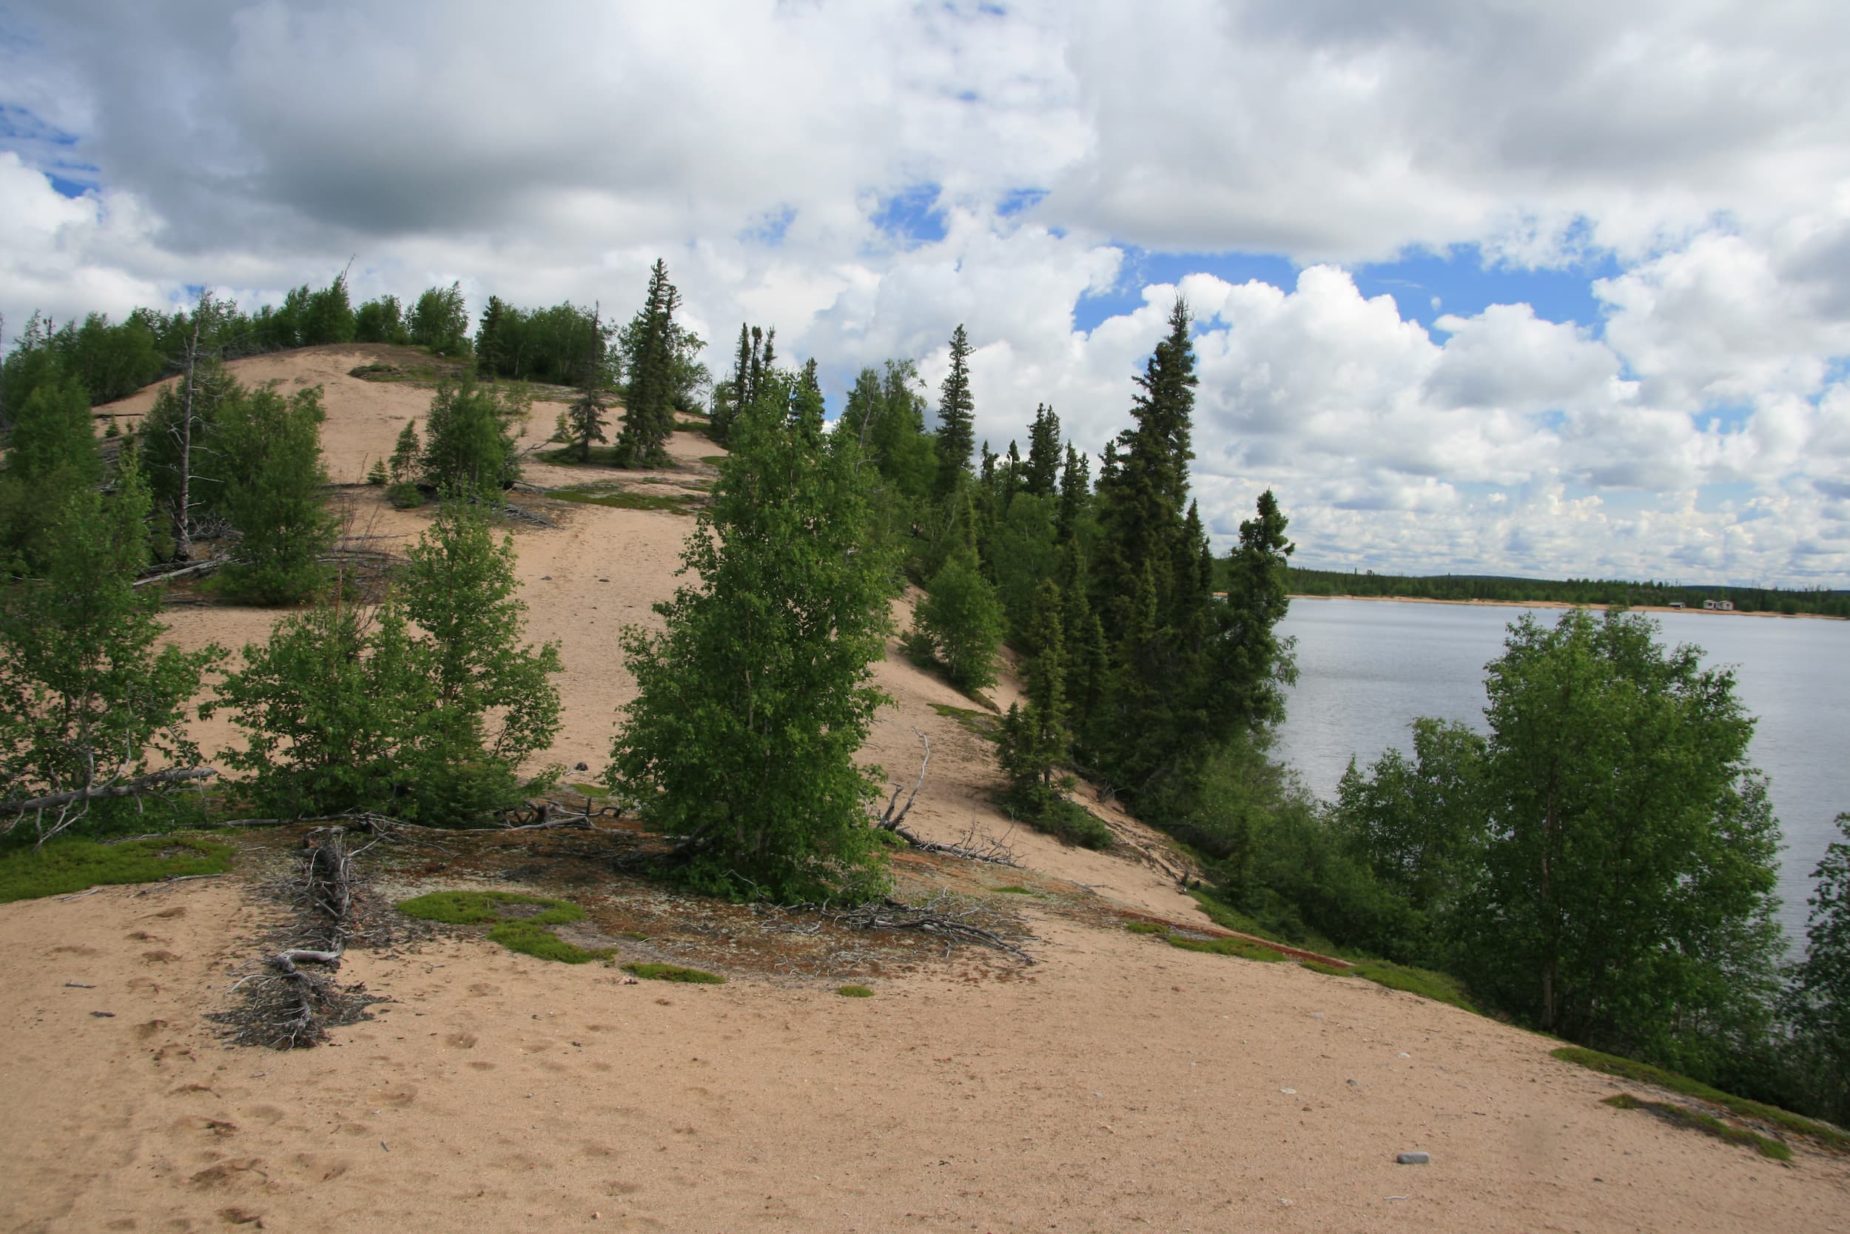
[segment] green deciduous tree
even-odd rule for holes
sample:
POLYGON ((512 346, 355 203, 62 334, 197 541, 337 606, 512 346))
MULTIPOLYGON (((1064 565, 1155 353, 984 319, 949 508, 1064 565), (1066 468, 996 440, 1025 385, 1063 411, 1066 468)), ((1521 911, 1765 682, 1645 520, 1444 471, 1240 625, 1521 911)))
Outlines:
POLYGON ((465 302, 458 283, 453 283, 447 288, 431 287, 421 294, 407 321, 407 333, 412 344, 428 348, 440 356, 461 356, 469 351, 468 318, 465 302))
MULTIPOLYGON (((17 581, 0 590, 0 781, 8 798, 29 798, 79 790, 92 792, 123 784, 158 768, 195 766, 199 755, 183 731, 184 709, 198 689, 202 673, 221 653, 214 647, 191 653, 161 644, 157 594, 131 586, 137 573, 148 561, 149 494, 131 449, 125 451, 113 496, 106 498, 91 485, 70 485, 52 492, 46 557, 39 577, 17 581)), ((42 837, 82 819, 92 803, 81 798, 60 810, 32 817, 42 837)))
POLYGON ((94 485, 101 479, 102 465, 96 444, 89 400, 81 383, 72 377, 60 377, 37 385, 19 408, 8 444, 6 463, 8 474, 31 483, 58 476, 63 484, 94 485))
POLYGON ((501 492, 519 477, 515 430, 531 408, 525 395, 515 387, 481 385, 468 378, 439 383, 426 421, 421 480, 441 493, 467 500, 499 502, 501 492))
POLYGON ((1850 812, 1836 816, 1839 838, 1832 842, 1814 871, 1815 889, 1809 900, 1806 958, 1794 969, 1785 1014, 1795 1030, 1796 1074, 1803 1092, 1817 1112, 1841 1124, 1850 1122, 1850 812))
POLYGON ((326 604, 280 622, 267 643, 244 648, 245 668, 229 677, 206 712, 227 708, 247 737, 244 748, 226 751, 225 762, 250 775, 249 791, 259 809, 290 816, 368 809, 437 825, 466 821, 517 803, 521 762, 547 745, 558 727, 559 701, 552 677, 561 669, 556 646, 524 647, 511 539, 496 540, 480 512, 453 504, 442 510, 410 555, 401 591, 375 612, 326 604))
POLYGON ((733 421, 732 444, 709 510, 702 514, 683 552, 684 570, 694 578, 658 609, 668 624, 660 634, 630 628, 622 643, 639 688, 613 747, 609 785, 637 804, 652 827, 684 837, 689 876, 697 885, 731 895, 794 902, 876 894, 884 885, 865 808, 875 793, 873 776, 854 761, 882 695, 871 684, 870 664, 884 652, 891 563, 866 547, 867 492, 854 455, 827 448, 818 413, 797 406, 791 377, 766 374, 757 398, 733 421))
POLYGON ((1484 791, 1485 738, 1461 724, 1420 717, 1412 725, 1412 758, 1390 747, 1363 773, 1352 764, 1340 781, 1333 819, 1346 844, 1367 864, 1379 882, 1401 898, 1424 922, 1418 930, 1427 944, 1421 958, 1431 962, 1443 959, 1443 943, 1460 928, 1453 916, 1462 896, 1475 884, 1482 861, 1488 811, 1484 791))
POLYGON ((1005 611, 993 585, 984 577, 974 551, 964 546, 954 550, 927 584, 928 595, 916 608, 917 631, 930 643, 953 683, 965 691, 979 690, 995 683, 995 662, 1005 628, 1005 611))
POLYGON ((1615 611, 1601 620, 1576 609, 1551 628, 1525 616, 1511 627, 1503 656, 1489 666, 1485 787, 1491 819, 1482 880, 1468 906, 1467 973, 1478 987, 1548 1030, 1606 1049, 1650 1058, 1693 1074, 1711 1074, 1764 1012, 1780 937, 1771 917, 1778 832, 1761 778, 1746 760, 1753 722, 1737 701, 1731 672, 1704 668, 1697 648, 1659 646, 1654 622, 1615 611))
POLYGON ((313 596, 328 581, 328 570, 321 560, 332 546, 339 527, 322 502, 327 477, 321 461, 319 430, 324 418, 319 386, 301 390, 286 398, 272 386, 239 391, 221 403, 210 442, 222 467, 222 509, 239 538, 220 581, 224 595, 256 604, 293 604, 313 596))

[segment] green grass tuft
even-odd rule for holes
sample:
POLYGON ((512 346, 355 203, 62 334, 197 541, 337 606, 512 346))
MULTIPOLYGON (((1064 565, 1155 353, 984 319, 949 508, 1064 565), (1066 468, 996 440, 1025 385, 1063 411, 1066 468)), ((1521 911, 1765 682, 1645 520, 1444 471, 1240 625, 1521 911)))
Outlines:
POLYGON ((0 854, 0 903, 71 893, 99 885, 118 885, 152 882, 171 877, 220 874, 228 868, 233 850, 226 844, 189 835, 175 834, 110 844, 75 838, 57 839, 41 848, 22 847, 0 854))
POLYGON ((1782 1142, 1726 1123, 1710 1115, 1673 1104, 1643 1100, 1624 1093, 1605 1098, 1603 1103, 1618 1109, 1647 1111, 1673 1124, 1696 1130, 1727 1142, 1754 1148, 1763 1157, 1782 1162, 1791 1162, 1791 1149, 1782 1142))
POLYGON ((1167 928, 1155 921, 1127 921, 1125 928, 1132 933, 1142 935, 1150 935, 1164 933, 1167 928))
POLYGON ((1262 962, 1280 962, 1287 958, 1284 954, 1262 944, 1242 938, 1194 938, 1172 932, 1163 936, 1170 946, 1185 950, 1233 957, 1262 962))
POLYGON ((1841 1151, 1850 1151, 1850 1134, 1836 1127, 1769 1105, 1730 1094, 1689 1077, 1649 1064, 1578 1046, 1565 1046, 1551 1052, 1555 1058, 1610 1075, 1655 1086, 1712 1103, 1743 1117, 1756 1119, 1793 1133, 1803 1135, 1825 1146, 1841 1151))
POLYGON ((1300 966, 1306 969, 1323 975, 1334 976, 1353 975, 1353 970, 1344 968, 1314 960, 1299 960, 1300 966))
POLYGON ((940 715, 952 720, 973 734, 991 741, 1000 740, 1000 727, 997 717, 983 710, 933 702, 930 707, 940 715))
POLYGON ((418 919, 454 924, 474 924, 518 920, 534 926, 546 926, 583 920, 585 914, 581 907, 565 900, 520 893, 497 891, 446 891, 430 893, 400 902, 397 907, 407 915, 418 919), (539 907, 539 912, 523 911, 531 907, 539 907))
POLYGON ((724 984, 726 979, 722 976, 689 967, 668 963, 637 962, 622 965, 623 970, 639 978, 646 979, 695 984, 724 984))
POLYGON ((699 498, 685 493, 663 494, 638 492, 605 488, 565 488, 550 491, 547 495, 556 499, 579 504, 590 504, 610 508, 633 510, 691 513, 699 498))
POLYGON ((615 953, 612 949, 585 949, 559 938, 553 931, 530 920, 501 920, 489 929, 487 937, 511 950, 546 960, 574 964, 610 959, 615 953))
POLYGON ((874 991, 867 986, 854 984, 840 986, 835 992, 842 997, 853 998, 867 998, 873 996, 874 991))
POLYGON ((1358 958, 1344 975, 1360 977, 1392 989, 1410 993, 1476 1014, 1481 1014, 1456 979, 1442 972, 1398 964, 1377 958, 1358 958))
POLYGON ((1038 893, 1026 887, 1013 884, 994 888, 995 892, 999 894, 1034 895, 1038 893))

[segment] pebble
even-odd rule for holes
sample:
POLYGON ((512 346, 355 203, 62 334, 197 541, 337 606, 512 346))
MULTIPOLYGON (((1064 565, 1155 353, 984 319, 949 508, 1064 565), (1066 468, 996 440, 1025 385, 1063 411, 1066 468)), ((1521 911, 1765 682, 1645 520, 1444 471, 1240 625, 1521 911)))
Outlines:
POLYGON ((1420 1151, 1402 1152, 1397 1155, 1396 1160, 1398 1164, 1409 1165, 1418 1165, 1429 1164, 1431 1159, 1429 1153, 1420 1151))

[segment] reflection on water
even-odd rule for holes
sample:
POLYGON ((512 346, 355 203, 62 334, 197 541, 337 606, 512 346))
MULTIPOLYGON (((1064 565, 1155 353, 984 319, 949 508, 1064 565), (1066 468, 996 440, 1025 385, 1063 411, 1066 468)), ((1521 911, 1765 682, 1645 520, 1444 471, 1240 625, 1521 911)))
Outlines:
MULTIPOLYGON (((1410 721, 1425 714, 1482 727, 1484 666, 1502 653, 1505 627, 1526 611, 1551 621, 1557 610, 1349 600, 1295 599, 1281 630, 1297 639, 1298 683, 1290 693, 1278 753, 1319 795, 1330 799, 1351 756, 1364 766, 1391 745, 1410 751, 1410 721)), ((1850 802, 1850 622, 1784 619, 1687 612, 1656 614, 1665 643, 1693 643, 1706 650, 1705 663, 1735 667, 1738 699, 1759 720, 1752 747, 1753 760, 1769 776, 1772 800, 1786 839, 1780 875, 1781 919, 1792 938, 1802 942, 1811 871, 1836 833, 1833 820, 1850 802)))

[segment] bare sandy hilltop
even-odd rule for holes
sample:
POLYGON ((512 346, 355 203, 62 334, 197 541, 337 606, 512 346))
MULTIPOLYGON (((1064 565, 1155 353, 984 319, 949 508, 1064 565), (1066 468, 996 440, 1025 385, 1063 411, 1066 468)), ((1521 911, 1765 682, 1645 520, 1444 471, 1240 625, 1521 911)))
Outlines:
MULTIPOLYGON (((0 905, 0 1230, 745 1231, 1821 1231, 1850 1229, 1850 1159, 1795 1136, 1786 1164, 1643 1110, 1604 1104, 1618 1092, 1687 1105, 1690 1101, 1556 1060, 1551 1039, 1358 978, 1167 945, 1222 934, 1175 880, 1183 860, 1150 831, 1088 798, 1120 839, 1111 855, 1078 850, 1011 826, 990 801, 1000 779, 976 703, 890 650, 878 682, 892 696, 865 753, 894 782, 912 780, 924 736, 933 754, 910 824, 927 838, 1003 837, 1015 867, 896 850, 898 896, 967 912, 1020 952, 782 912, 699 902, 617 868, 614 836, 579 830, 384 843, 364 857, 366 930, 339 973, 381 1001, 319 1048, 276 1051, 231 1042, 227 1020, 288 909, 278 887, 300 833, 250 832, 229 875, 0 905), (417 926, 391 906, 422 891, 483 887, 568 896, 588 912, 574 939, 615 949, 616 960, 685 963, 726 977, 714 986, 637 981, 612 964, 561 965, 503 949, 474 928, 417 926)), ((519 498, 554 525, 513 524, 530 638, 561 644, 565 725, 544 761, 602 771, 621 706, 634 694, 616 638, 674 589, 687 512, 566 503, 535 492, 519 498)), ((393 511, 363 479, 408 419, 424 416, 429 389, 348 375, 381 357, 367 348, 324 348, 238 362, 240 380, 325 389, 324 452, 355 542, 397 553, 429 522, 430 510, 393 511)), ((637 474, 527 463, 537 489, 598 481, 695 499, 714 477, 711 442, 680 431, 669 469, 637 474)), ((274 611, 177 604, 165 616, 178 643, 240 645, 266 636, 274 611)), ((109 410, 127 423, 153 402, 147 392, 109 410)), ((549 434, 555 407, 538 405, 528 445, 549 434)), ((233 738, 218 721, 198 728, 208 750, 233 738)))

